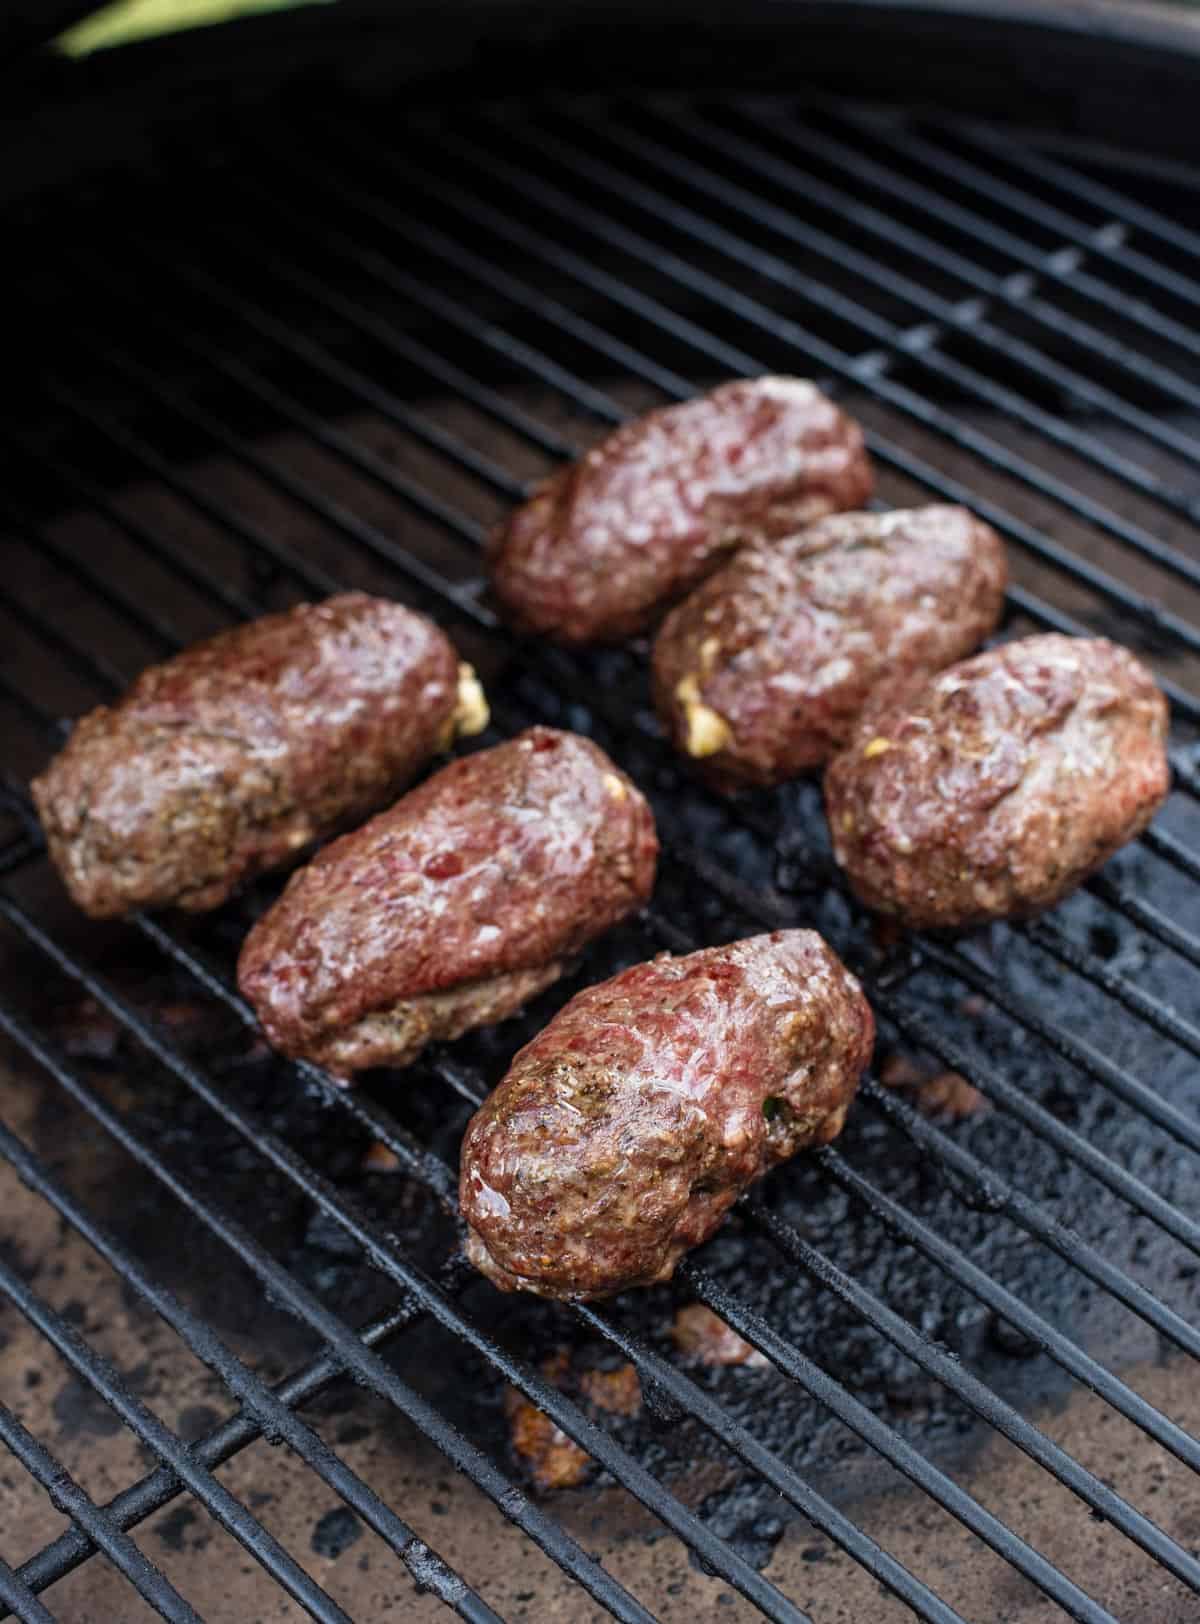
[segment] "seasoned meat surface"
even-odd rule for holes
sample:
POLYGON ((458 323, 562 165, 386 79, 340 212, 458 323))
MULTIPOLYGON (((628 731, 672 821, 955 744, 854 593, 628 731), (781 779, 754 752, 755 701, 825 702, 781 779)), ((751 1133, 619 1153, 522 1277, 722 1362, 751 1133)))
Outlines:
POLYGON ((695 585, 732 550, 752 537, 784 535, 827 513, 861 505, 871 493, 873 477, 859 428, 806 380, 766 377, 733 381, 700 398, 652 412, 623 426, 574 464, 551 477, 492 535, 489 553, 494 590, 516 625, 572 643, 613 641, 648 628, 667 605, 695 585))
POLYGON ((406 1065, 427 1042, 502 1019, 556 979, 581 946, 644 904, 653 888, 657 846, 652 814, 641 793, 595 744, 577 735, 537 726, 500 745, 453 762, 372 821, 324 849, 292 878, 277 904, 254 926, 240 955, 239 982, 274 1046, 292 1056, 307 1057, 342 1077, 369 1065, 406 1065))
POLYGON ((31 787, 53 859, 78 906, 98 918, 171 903, 192 911, 216 907, 251 876, 293 858, 299 849, 387 803, 456 732, 477 732, 488 720, 481 688, 435 624, 399 604, 354 591, 229 629, 142 673, 118 703, 95 709, 77 723, 66 745, 31 787))
POLYGON ((1168 793, 1167 705, 1149 673, 1131 653, 1105 640, 1083 640, 1052 634, 1007 644, 952 667, 906 695, 869 707, 848 747, 830 763, 825 782, 826 805, 837 858, 862 901, 915 927, 961 927, 1006 917, 1027 917, 1057 902, 1146 826, 1168 793))
POLYGON ((678 749, 702 762, 703 775, 722 787, 777 784, 823 763, 842 745, 874 688, 928 675, 973 651, 997 623, 1002 610, 1007 570, 1003 547, 994 531, 960 507, 931 506, 882 514, 849 513, 832 516, 786 538, 744 548, 669 614, 654 643, 653 670, 656 705, 678 749))
POLYGON ((665 955, 579 993, 517 1057, 504 1080, 473 1117, 462 1146, 460 1201, 469 1229, 468 1256, 500 1288, 583 1300, 670 1278, 681 1255, 711 1235, 738 1194, 776 1163, 838 1135, 875 1034, 871 1012, 856 981, 816 933, 799 930, 765 935, 676 958, 665 955))

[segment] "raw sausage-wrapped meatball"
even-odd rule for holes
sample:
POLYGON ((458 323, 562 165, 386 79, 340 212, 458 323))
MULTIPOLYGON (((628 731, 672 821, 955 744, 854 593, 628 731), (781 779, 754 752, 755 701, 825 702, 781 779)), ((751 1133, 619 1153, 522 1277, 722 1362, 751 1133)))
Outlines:
POLYGON ((994 531, 961 507, 932 506, 908 511, 840 514, 764 546, 747 546, 670 613, 657 636, 653 660, 656 705, 678 748, 702 762, 704 775, 720 786, 777 784, 820 764, 841 747, 874 688, 933 673, 975 649, 1001 617, 1006 576, 1004 548, 994 531))
POLYGON ((1147 825, 1169 790, 1166 702, 1148 672, 1130 652, 1105 640, 1085 640, 1050 634, 1010 643, 955 665, 909 693, 868 707, 850 744, 830 765, 824 785, 835 853, 856 892, 867 905, 919 927, 962 927, 1001 918, 1029 916, 1056 903, 1147 825))
POLYGON ((651 625, 665 607, 707 575, 730 550, 755 536, 782 536, 826 514, 862 505, 872 492, 873 476, 859 428, 808 381, 777 377, 731 381, 703 397, 648 414, 621 427, 577 462, 545 481, 491 538, 489 553, 494 590, 516 625, 572 643, 605 642, 631 635, 651 625))
POLYGON ((454 735, 478 732, 489 720, 482 688, 436 624, 397 603, 351 592, 231 628, 142 673, 119 702, 92 711, 77 723, 66 745, 31 787, 53 860, 78 906, 95 918, 173 904, 194 912, 219 906, 244 881, 295 856, 298 850, 387 803, 454 735))
POLYGON ((279 901, 252 929, 239 959, 239 983, 273 1045, 290 1056, 307 1058, 344 1077, 366 1066, 407 1064, 428 1042, 503 1019, 562 974, 570 957, 589 941, 643 905, 652 891, 658 847, 651 812, 641 793, 595 744, 576 735, 538 726, 497 747, 457 760, 363 827, 329 846, 292 878, 279 901))
POLYGON ((817 934, 800 930, 772 933, 679 957, 662 956, 579 993, 515 1059, 506 1078, 473 1117, 463 1143, 460 1200, 469 1227, 468 1256, 497 1286, 553 1297, 587 1299, 670 1278, 682 1254, 711 1236, 737 1195, 769 1169, 807 1145, 827 1143, 837 1135, 872 1048, 875 1023, 858 984, 817 934))

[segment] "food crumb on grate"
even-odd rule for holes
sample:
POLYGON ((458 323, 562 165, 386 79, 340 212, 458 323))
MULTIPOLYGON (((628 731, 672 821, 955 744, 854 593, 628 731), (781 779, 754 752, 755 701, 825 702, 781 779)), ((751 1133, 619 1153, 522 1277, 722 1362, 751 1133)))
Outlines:
POLYGON ((759 1368, 768 1366, 769 1360, 702 1303, 693 1303, 679 1310, 672 1323, 671 1334, 678 1351, 690 1361, 711 1366, 744 1366, 759 1368))
POLYGON ((362 1171, 366 1173, 389 1174, 398 1171, 401 1165, 400 1159, 383 1141, 376 1141, 369 1146, 362 1157, 361 1164, 362 1171))
POLYGON ((627 1417, 637 1416, 643 1407, 640 1383, 635 1366, 626 1363, 611 1371, 587 1370, 580 1377, 580 1390, 597 1408, 627 1417))
MULTIPOLYGON (((505 1388, 504 1403, 513 1451, 538 1488, 547 1491, 578 1486, 588 1478, 595 1464, 589 1455, 514 1387, 505 1388)), ((580 1399, 593 1413, 602 1412, 629 1418, 640 1415, 642 1407, 642 1392, 636 1368, 628 1362, 609 1370, 590 1368, 574 1371, 568 1348, 560 1347, 540 1363, 541 1376, 551 1385, 580 1399)))
POLYGON ((940 1115, 957 1120, 981 1114, 989 1108, 987 1100, 962 1074, 947 1069, 931 1074, 903 1055, 894 1052, 884 1063, 879 1072, 880 1082, 887 1088, 910 1092, 922 1113, 929 1116, 940 1115))
POLYGON ((586 1478, 593 1464, 587 1453, 564 1434, 551 1419, 510 1388, 505 1393, 505 1408, 509 1419, 512 1448, 538 1488, 547 1491, 579 1486, 586 1478))

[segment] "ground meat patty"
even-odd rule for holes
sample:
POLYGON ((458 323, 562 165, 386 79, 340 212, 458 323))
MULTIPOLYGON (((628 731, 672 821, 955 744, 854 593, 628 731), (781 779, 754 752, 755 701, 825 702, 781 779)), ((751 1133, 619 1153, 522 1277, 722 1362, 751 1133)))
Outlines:
POLYGON ((727 383, 704 397, 648 414, 621 427, 582 459, 545 482, 490 539, 489 554, 494 590, 516 625, 574 643, 616 640, 647 628, 665 606, 708 574, 728 551, 750 537, 783 535, 830 512, 860 506, 870 494, 874 480, 859 428, 809 382, 768 377, 727 383))
POLYGON ((635 786, 593 742, 539 726, 489 750, 455 761, 368 824, 328 847, 291 879, 281 899, 251 930, 239 961, 239 982, 274 1046, 291 1056, 309 1058, 341 1077, 366 1066, 407 1064, 427 1042, 505 1018, 563 973, 567 959, 590 940, 645 903, 653 887, 657 848, 652 812, 635 786))
POLYGON ((1007 569, 1003 547, 996 533, 961 507, 932 506, 908 511, 838 514, 767 546, 747 546, 670 613, 657 637, 652 664, 657 707, 678 749, 703 762, 704 775, 722 786, 777 784, 823 763, 843 744, 874 687, 932 673, 972 651, 996 625, 1002 611, 1007 569))
POLYGON ((77 723, 66 746, 31 787, 52 857, 76 903, 94 918, 172 904, 194 911, 216 907, 251 876, 284 862, 301 848, 387 803, 454 734, 478 732, 489 719, 482 689, 437 625, 401 605, 361 593, 348 593, 229 629, 142 673, 116 705, 96 708, 77 723))
POLYGON ((467 1255, 500 1288, 563 1298, 592 1298, 670 1278, 681 1255, 713 1234, 729 1206, 752 1181, 805 1146, 835 1138, 873 1046, 874 1022, 858 984, 817 934, 799 930, 773 933, 676 958, 665 955, 579 993, 517 1057, 504 1080, 471 1120, 463 1145, 460 1202, 470 1230, 467 1255))
POLYGON ((1148 672, 1128 651, 1105 640, 1080 640, 1052 634, 1007 644, 950 668, 907 695, 869 707, 852 741, 828 768, 824 790, 836 856, 861 900, 916 927, 962 927, 1000 918, 1029 916, 1056 903, 1147 825, 1169 790, 1166 702, 1148 672))

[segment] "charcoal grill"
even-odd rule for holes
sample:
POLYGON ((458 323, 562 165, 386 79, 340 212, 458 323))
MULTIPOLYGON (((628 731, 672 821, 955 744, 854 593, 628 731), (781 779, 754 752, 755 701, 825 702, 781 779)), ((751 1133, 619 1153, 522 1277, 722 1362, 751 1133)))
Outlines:
POLYGON ((883 1617, 1180 1621, 1200 1617, 1199 1412, 1200 776, 1193 739, 1200 712, 1200 337, 1200 170, 1186 160, 1200 31, 1096 10, 1004 24, 987 8, 767 7, 679 40, 654 7, 618 37, 573 7, 554 42, 525 8, 496 5, 401 30, 379 17, 268 19, 71 68, 26 58, 20 160, 3 179, 12 313, 4 381, 3 725, 0 1148, 1 1437, 13 1459, 0 1479, 0 1599, 20 1619, 460 1616, 464 1618, 883 1617), (1173 796, 1156 826, 1051 918, 955 941, 885 939, 837 884, 811 784, 726 804, 699 788, 666 750, 646 701, 645 649, 574 656, 512 639, 486 599, 478 552, 486 528, 540 476, 633 410, 687 396, 729 374, 787 370, 816 376, 869 430, 884 502, 966 500, 1006 536, 1014 569, 1005 634, 1045 628, 1117 636, 1152 660, 1173 702, 1173 796), (498 737, 539 718, 594 733, 653 797, 666 850, 656 901, 524 1017, 350 1093, 264 1052, 232 979, 235 949, 275 884, 210 918, 94 926, 73 916, 49 872, 24 786, 76 714, 122 687, 143 664, 235 618, 354 584, 433 611, 487 678, 498 737), (463 1124, 516 1047, 577 987, 638 958, 786 924, 817 925, 862 974, 881 1018, 882 1047, 969 1076, 991 1109, 949 1122, 872 1076, 842 1141, 775 1174, 666 1288, 575 1310, 497 1296, 457 1259, 453 1167, 463 1124), (592 1487, 540 1498, 509 1453, 500 1401, 509 1383, 597 1463, 592 1487), (699 1298, 764 1354, 767 1369, 695 1370, 665 1335, 676 1306, 699 1298), (547 1377, 543 1354, 566 1345, 580 1359, 636 1366, 642 1415, 604 1417, 547 1377), (1111 145, 1131 107, 1131 63, 1141 77, 1136 149, 1111 145), (479 98, 525 82, 560 85, 557 97, 479 98), (1017 72, 1027 130, 1003 119, 1017 72))

